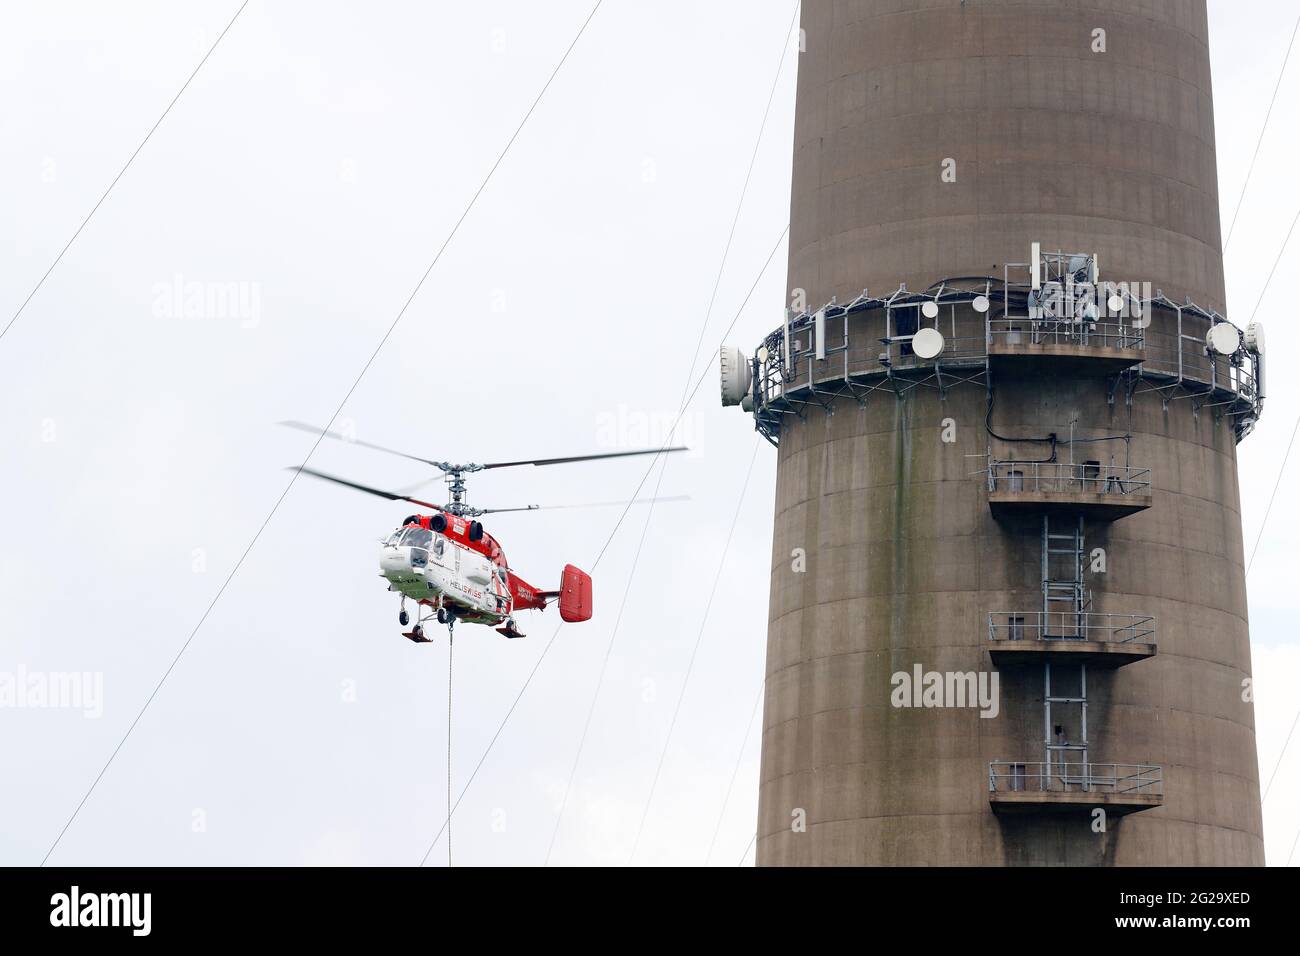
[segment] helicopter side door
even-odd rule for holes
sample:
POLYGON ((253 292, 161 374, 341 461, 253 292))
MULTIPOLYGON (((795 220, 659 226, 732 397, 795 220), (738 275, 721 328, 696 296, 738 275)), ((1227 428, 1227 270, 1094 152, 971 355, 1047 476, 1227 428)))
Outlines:
POLYGON ((512 597, 508 582, 508 572, 505 566, 492 564, 493 576, 491 590, 495 600, 495 608, 498 614, 508 615, 512 609, 512 597))
POLYGON ((445 592, 448 585, 455 579, 456 559, 456 546, 442 534, 434 533, 429 552, 429 575, 431 583, 441 592, 445 592))
POLYGON ((484 603, 482 596, 475 598, 475 594, 482 595, 484 588, 484 573, 479 566, 480 556, 449 538, 445 540, 446 572, 448 579, 448 596, 461 603, 467 604, 472 607, 481 607, 484 603))

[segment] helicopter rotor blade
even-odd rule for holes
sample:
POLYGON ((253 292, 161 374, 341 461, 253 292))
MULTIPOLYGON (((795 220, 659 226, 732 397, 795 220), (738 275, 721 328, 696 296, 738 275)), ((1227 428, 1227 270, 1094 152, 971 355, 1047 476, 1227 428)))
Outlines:
POLYGON ((352 438, 337 432, 310 425, 299 421, 288 420, 277 423, 283 426, 307 432, 319 436, 323 436, 347 443, 385 452, 440 468, 445 464, 368 442, 352 438))
POLYGON ((392 501, 400 500, 439 511, 445 511, 443 506, 398 494, 355 482, 304 466, 291 466, 285 470, 298 471, 311 476, 392 501))
POLYGON ((453 466, 446 462, 436 461, 347 436, 341 433, 293 420, 284 420, 278 424, 315 435, 392 454, 435 467, 445 472, 456 470, 473 471, 529 465, 543 466, 665 453, 670 453, 688 450, 687 446, 676 446, 653 449, 645 449, 543 459, 499 462, 477 465, 453 466))
POLYGON ((664 448, 602 453, 557 458, 489 463, 481 466, 484 470, 489 469, 527 465, 542 466, 606 459, 685 451, 689 449, 685 446, 674 446, 664 448))
POLYGON ((440 481, 444 480, 442 476, 435 476, 435 477, 422 480, 410 485, 395 489, 394 493, 404 496, 415 492, 424 487, 440 481))
POLYGON ((480 514, 487 514, 522 511, 578 509, 592 507, 601 507, 624 506, 638 504, 682 502, 691 500, 689 496, 667 496, 615 501, 587 502, 581 503, 550 505, 533 505, 511 508, 497 508, 477 509, 480 514))

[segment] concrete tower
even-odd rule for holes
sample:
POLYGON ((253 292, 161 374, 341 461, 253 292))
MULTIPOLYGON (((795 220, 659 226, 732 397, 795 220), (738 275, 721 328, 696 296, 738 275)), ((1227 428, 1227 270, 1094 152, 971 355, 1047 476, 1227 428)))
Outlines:
POLYGON ((723 349, 723 401, 749 410, 778 451, 757 856, 758 864, 1263 864, 1236 450, 1262 410, 1262 330, 1226 321, 1206 14, 1202 1, 804 0, 794 153, 787 319, 750 354, 723 349))

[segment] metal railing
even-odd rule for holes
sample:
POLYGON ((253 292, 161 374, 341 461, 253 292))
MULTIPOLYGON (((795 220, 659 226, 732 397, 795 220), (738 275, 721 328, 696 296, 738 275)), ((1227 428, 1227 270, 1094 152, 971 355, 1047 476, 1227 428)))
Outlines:
POLYGON ((1020 316, 991 318, 987 322, 988 344, 1009 347, 1033 345, 1071 345, 1084 347, 1141 350, 1145 343, 1144 329, 1118 320, 1076 320, 1049 318, 1038 319, 1020 316))
POLYGON ((1260 356, 1246 349, 1231 357, 1206 354, 1205 332, 1220 317, 1192 304, 1180 306, 1163 297, 1138 299, 1126 292, 1124 312, 1117 314, 1104 310, 1075 319, 1050 314, 1059 304, 1049 295, 1045 313, 1031 309, 1029 283, 1012 281, 1008 272, 1002 277, 978 277, 941 286, 937 293, 909 294, 902 288, 888 296, 869 296, 865 291, 850 303, 828 303, 821 309, 795 315, 763 339, 751 396, 760 431, 774 441, 784 415, 799 414, 802 405, 827 403, 844 393, 862 400, 875 388, 899 391, 894 378, 944 387, 979 381, 969 370, 986 367, 991 347, 1050 344, 1122 350, 1133 362, 1125 387, 1164 394, 1166 400, 1193 397, 1199 406, 1226 406, 1234 417, 1239 438, 1247 432, 1262 408, 1262 370, 1260 356), (945 337, 945 347, 938 359, 924 360, 912 353, 907 328, 937 328, 945 337), (920 311, 931 302, 939 308, 938 316, 927 317, 920 311))
POLYGON ((1080 463, 1025 461, 998 461, 990 459, 988 466, 988 488, 990 492, 1044 492, 1070 494, 1089 494, 1146 495, 1151 492, 1151 471, 1147 469, 1084 462, 1080 463))
POLYGON ((1142 367, 1145 372, 1226 391, 1244 401, 1255 402, 1259 398, 1253 363, 1243 362, 1236 364, 1226 357, 1207 354, 1203 343, 1195 338, 1179 338, 1169 335, 1154 335, 1145 347, 1142 367))
POLYGON ((1155 617, 1147 616, 1079 611, 996 611, 989 614, 988 628, 990 641, 1091 641, 1121 643, 1136 642, 1155 643, 1155 617))
POLYGON ((1158 766, 1084 762, 1051 764, 1040 762, 992 761, 989 765, 989 792, 1046 792, 1061 793, 1082 792, 1163 796, 1162 768, 1158 766))
POLYGON ((863 367, 869 369, 873 366, 880 367, 879 356, 884 352, 894 370, 977 362, 982 364, 987 350, 984 338, 977 336, 955 336, 947 329, 940 329, 945 338, 944 350, 937 359, 924 359, 912 352, 910 336, 866 343, 850 352, 851 361, 861 361, 863 367))

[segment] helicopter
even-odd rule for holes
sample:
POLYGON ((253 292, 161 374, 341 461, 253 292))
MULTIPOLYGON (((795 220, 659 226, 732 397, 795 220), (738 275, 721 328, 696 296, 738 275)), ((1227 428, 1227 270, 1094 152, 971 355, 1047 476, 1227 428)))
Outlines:
MULTIPOLYGON (((388 491, 303 466, 288 469, 391 501, 405 501, 434 513, 409 515, 382 542, 378 568, 390 591, 400 595, 399 625, 410 628, 401 635, 414 643, 430 643, 422 625, 432 619, 452 630, 457 622, 487 625, 508 638, 525 637, 513 616, 519 610, 543 610, 553 602, 558 603, 560 618, 567 623, 587 622, 592 616, 592 578, 573 564, 564 565, 558 589, 545 590, 528 583, 511 568, 498 540, 477 519, 482 515, 541 510, 537 504, 506 508, 480 508, 468 505, 466 475, 485 470, 521 466, 545 466, 684 451, 684 446, 601 453, 546 459, 460 464, 420 457, 297 421, 282 421, 284 426, 414 460, 441 470, 451 498, 444 506, 407 495, 418 487, 388 491), (415 605, 415 623, 407 609, 408 600, 415 605)), ((562 508, 646 503, 684 499, 667 497, 547 507, 562 508)))

